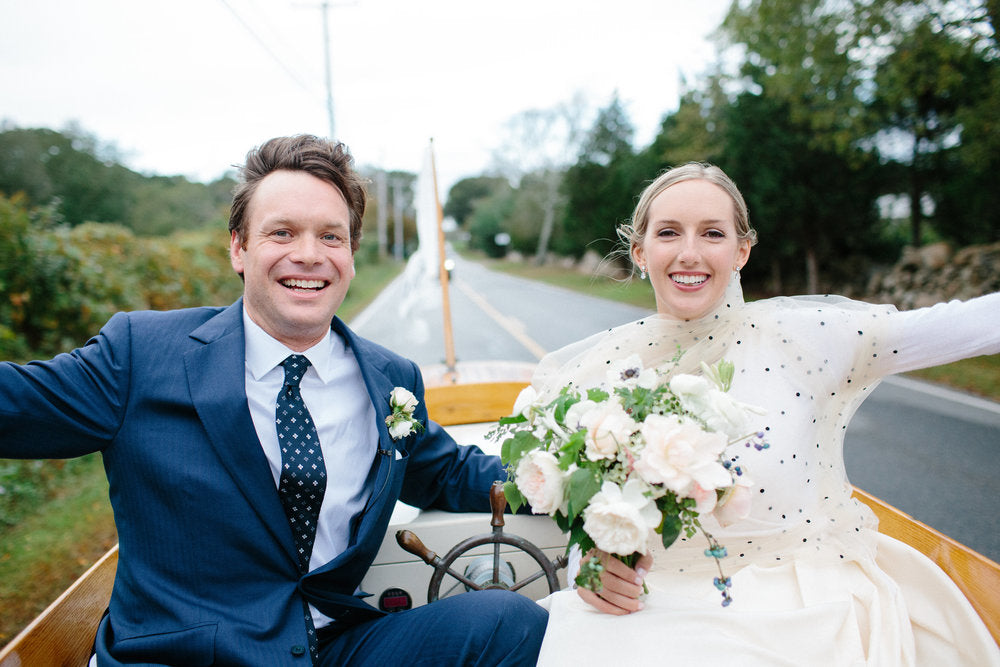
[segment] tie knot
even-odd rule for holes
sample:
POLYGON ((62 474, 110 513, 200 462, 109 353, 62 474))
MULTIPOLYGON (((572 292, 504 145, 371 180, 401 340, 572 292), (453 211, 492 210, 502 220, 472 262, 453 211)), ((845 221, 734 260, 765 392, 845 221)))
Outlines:
POLYGON ((289 356, 281 362, 285 372, 284 383, 288 386, 298 387, 305 372, 310 365, 309 361, 305 356, 294 354, 289 356))

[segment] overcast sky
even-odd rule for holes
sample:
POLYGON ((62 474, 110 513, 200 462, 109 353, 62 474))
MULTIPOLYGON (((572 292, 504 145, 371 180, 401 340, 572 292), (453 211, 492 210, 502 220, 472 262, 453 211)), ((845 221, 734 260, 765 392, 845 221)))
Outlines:
MULTIPOLYGON (((336 137, 349 145, 359 164, 419 172, 427 146, 433 140, 442 198, 453 181, 485 171, 504 136, 503 123, 522 110, 554 107, 580 91, 598 108, 606 105, 616 89, 637 129, 637 144, 649 144, 663 114, 676 109, 681 76, 695 80, 716 57, 707 35, 721 23, 729 0, 506 0, 346 0, 330 3, 329 20, 336 137)), ((248 149, 273 136, 298 133, 328 134, 321 2, 291 0, 0 0, 0 119, 21 127, 63 128, 73 121, 102 141, 115 144, 130 167, 143 172, 212 180, 242 161, 248 149)))

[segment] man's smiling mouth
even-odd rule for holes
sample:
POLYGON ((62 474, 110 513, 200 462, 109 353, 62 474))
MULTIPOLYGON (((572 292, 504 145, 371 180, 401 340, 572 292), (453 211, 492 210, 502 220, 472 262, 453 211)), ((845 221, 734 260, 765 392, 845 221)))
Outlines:
POLYGON ((280 281, 283 286, 293 289, 312 290, 318 290, 323 288, 327 285, 327 281, 317 280, 288 279, 280 281))

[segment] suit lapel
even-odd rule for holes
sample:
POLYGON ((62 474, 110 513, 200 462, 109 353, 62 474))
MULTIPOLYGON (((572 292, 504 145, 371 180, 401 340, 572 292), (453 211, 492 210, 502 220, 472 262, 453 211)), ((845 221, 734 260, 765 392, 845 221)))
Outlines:
POLYGON ((385 420, 389 413, 389 400, 394 384, 386 374, 390 360, 376 347, 368 341, 355 335, 339 318, 335 318, 332 326, 335 333, 340 335, 353 352, 359 364, 365 385, 376 412, 380 449, 393 449, 393 442, 389 434, 385 420))
POLYGON ((193 402, 213 447, 236 486, 261 518, 262 522, 284 548, 293 562, 297 562, 287 518, 281 505, 271 473, 248 408, 245 385, 245 339, 243 327, 241 299, 194 331, 190 336, 206 344, 187 353, 184 360, 188 383, 193 402))

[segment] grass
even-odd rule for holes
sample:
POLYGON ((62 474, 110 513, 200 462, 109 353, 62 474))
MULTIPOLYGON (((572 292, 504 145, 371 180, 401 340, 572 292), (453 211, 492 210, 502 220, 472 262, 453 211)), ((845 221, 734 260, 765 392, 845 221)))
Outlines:
POLYGON ((7 643, 13 637, 117 541, 111 508, 108 499, 108 487, 100 455, 93 454, 83 458, 53 496, 42 502, 17 525, 0 533, 0 624, 0 645, 7 643))
MULTIPOLYGON (((118 540, 108 497, 108 486, 100 456, 95 454, 83 458, 51 497, 41 502, 14 527, 0 531, 0 647, 9 641, 118 540)), ((392 262, 357 265, 357 274, 338 313, 343 320, 349 321, 368 305, 402 270, 402 265, 392 262)))
MULTIPOLYGON (((574 270, 552 266, 536 266, 528 262, 516 262, 483 259, 481 255, 462 253, 496 270, 527 278, 541 281, 591 295, 631 303, 652 310, 656 308, 652 292, 647 282, 635 280, 619 282, 609 278, 587 276, 574 270)), ((967 359, 941 366, 910 372, 907 376, 941 384, 995 401, 1000 402, 1000 354, 967 359)))
POLYGON ((971 358, 945 365, 912 372, 906 375, 915 378, 939 383, 987 398, 991 400, 1000 402, 1000 355, 991 355, 971 358))
POLYGON ((353 280, 343 303, 336 314, 345 322, 349 322, 375 299, 386 286, 402 272, 403 265, 389 260, 375 263, 358 263, 356 267, 356 275, 353 280))

